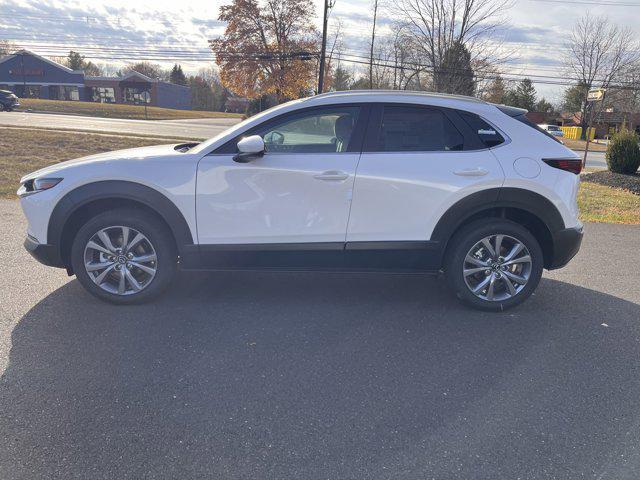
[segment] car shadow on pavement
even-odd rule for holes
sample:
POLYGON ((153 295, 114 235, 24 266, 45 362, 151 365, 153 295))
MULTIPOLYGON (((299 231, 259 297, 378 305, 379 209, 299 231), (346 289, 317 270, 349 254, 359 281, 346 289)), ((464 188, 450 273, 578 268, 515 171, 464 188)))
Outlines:
POLYGON ((576 478, 580 477, 631 478, 638 466, 640 367, 640 306, 616 297, 545 278, 535 296, 518 309, 499 314, 477 312, 461 307, 436 278, 418 276, 239 273, 180 275, 173 291, 150 305, 115 307, 91 298, 74 280, 49 295, 23 317, 13 331, 9 364, 0 381, 0 478, 225 478, 285 479, 418 478, 576 478))

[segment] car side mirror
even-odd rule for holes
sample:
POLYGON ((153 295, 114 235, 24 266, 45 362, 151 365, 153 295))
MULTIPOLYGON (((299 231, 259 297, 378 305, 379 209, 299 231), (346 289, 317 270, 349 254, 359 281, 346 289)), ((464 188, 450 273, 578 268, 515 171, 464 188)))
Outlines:
POLYGON ((233 158, 234 161, 240 163, 247 163, 255 159, 263 156, 265 151, 265 145, 263 139, 258 135, 254 135, 241 139, 237 144, 238 152, 233 158))

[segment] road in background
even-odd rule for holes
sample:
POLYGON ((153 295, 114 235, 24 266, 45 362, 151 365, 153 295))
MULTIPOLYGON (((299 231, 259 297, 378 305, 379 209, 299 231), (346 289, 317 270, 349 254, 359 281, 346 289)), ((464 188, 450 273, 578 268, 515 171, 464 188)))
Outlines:
POLYGON ((206 139, 214 136, 240 121, 236 118, 187 119, 181 120, 142 120, 114 119, 69 115, 45 114, 18 112, 1 112, 0 117, 0 125, 39 128, 53 128, 83 131, 93 131, 107 133, 119 133, 131 135, 149 135, 172 138, 181 137, 192 139, 206 139))
MULTIPOLYGON (((111 119, 69 115, 43 114, 19 112, 2 112, 0 116, 0 125, 13 126, 68 129, 84 131, 95 131, 109 133, 120 133, 132 135, 154 135, 171 138, 176 137, 183 137, 193 139, 206 139, 214 136, 240 121, 239 119, 214 118, 210 119, 158 120, 151 121, 141 120, 111 119)), ((587 160, 587 168, 607 168, 603 152, 589 152, 587 160)), ((580 156, 583 152, 577 152, 580 156)))
POLYGON ((392 275, 225 273, 181 275, 167 295, 148 305, 113 306, 94 299, 63 271, 38 265, 22 248, 25 224, 16 201, 1 201, 0 206, 0 292, 0 478, 23 479, 149 478, 300 479, 472 479, 563 478, 637 479, 640 468, 640 310, 638 226, 587 224, 583 249, 567 268, 545 274, 537 293, 520 307, 498 315, 462 308, 436 277, 392 275))

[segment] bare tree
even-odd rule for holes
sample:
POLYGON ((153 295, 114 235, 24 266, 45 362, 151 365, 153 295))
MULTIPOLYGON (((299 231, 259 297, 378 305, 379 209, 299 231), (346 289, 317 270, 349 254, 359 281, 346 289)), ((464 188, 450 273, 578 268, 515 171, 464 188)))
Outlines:
POLYGON ((400 23, 396 23, 392 28, 392 48, 393 76, 393 89, 402 90, 424 90, 421 79, 424 74, 424 69, 420 64, 419 58, 416 56, 415 51, 411 44, 411 38, 406 29, 404 24, 400 23))
POLYGON ((441 92, 450 91, 457 74, 461 73, 462 82, 468 82, 468 63, 476 74, 482 75, 507 59, 510 55, 501 48, 497 36, 498 30, 503 23, 501 14, 512 5, 512 0, 398 0, 397 4, 400 14, 399 21, 403 23, 412 45, 420 59, 424 70, 428 70, 431 76, 431 89, 441 92), (456 51, 466 51, 469 56, 465 66, 459 72, 455 62, 450 61, 456 51))
MULTIPOLYGON (((628 28, 621 28, 611 22, 605 17, 594 16, 588 13, 577 21, 571 33, 567 52, 564 61, 567 72, 578 82, 585 85, 581 116, 581 123, 583 139, 586 134, 586 128, 594 111, 586 97, 589 90, 595 88, 601 88, 608 89, 621 79, 625 73, 630 71, 639 58, 638 50, 640 46, 628 28)), ((600 101, 598 116, 602 113, 605 103, 600 101)))
MULTIPOLYGON (((333 86, 334 77, 336 69, 339 68, 340 64, 341 53, 344 49, 342 28, 343 30, 343 23, 339 17, 336 22, 336 26, 332 38, 328 43, 329 45, 326 51, 326 67, 324 71, 324 75, 325 77, 323 82, 325 91, 331 90, 333 86)), ((333 3, 328 4, 333 8, 333 3)))
POLYGON ((19 47, 13 43, 9 41, 5 40, 0 40, 0 58, 13 53, 19 49, 19 47))

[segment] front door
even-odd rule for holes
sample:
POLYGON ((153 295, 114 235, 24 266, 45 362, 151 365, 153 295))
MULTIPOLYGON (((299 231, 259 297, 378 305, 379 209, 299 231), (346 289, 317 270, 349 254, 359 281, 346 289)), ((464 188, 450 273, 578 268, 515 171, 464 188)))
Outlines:
POLYGON ((264 156, 247 163, 235 163, 232 153, 214 152, 201 160, 198 167, 196 204, 198 236, 201 247, 209 245, 242 245, 269 244, 275 247, 284 244, 308 244, 312 250, 314 244, 325 244, 317 248, 329 248, 333 244, 340 250, 344 244, 356 169, 360 153, 362 128, 356 129, 363 118, 361 107, 352 105, 337 105, 309 109, 282 115, 246 132, 242 136, 257 134, 263 137, 266 146, 264 156))

